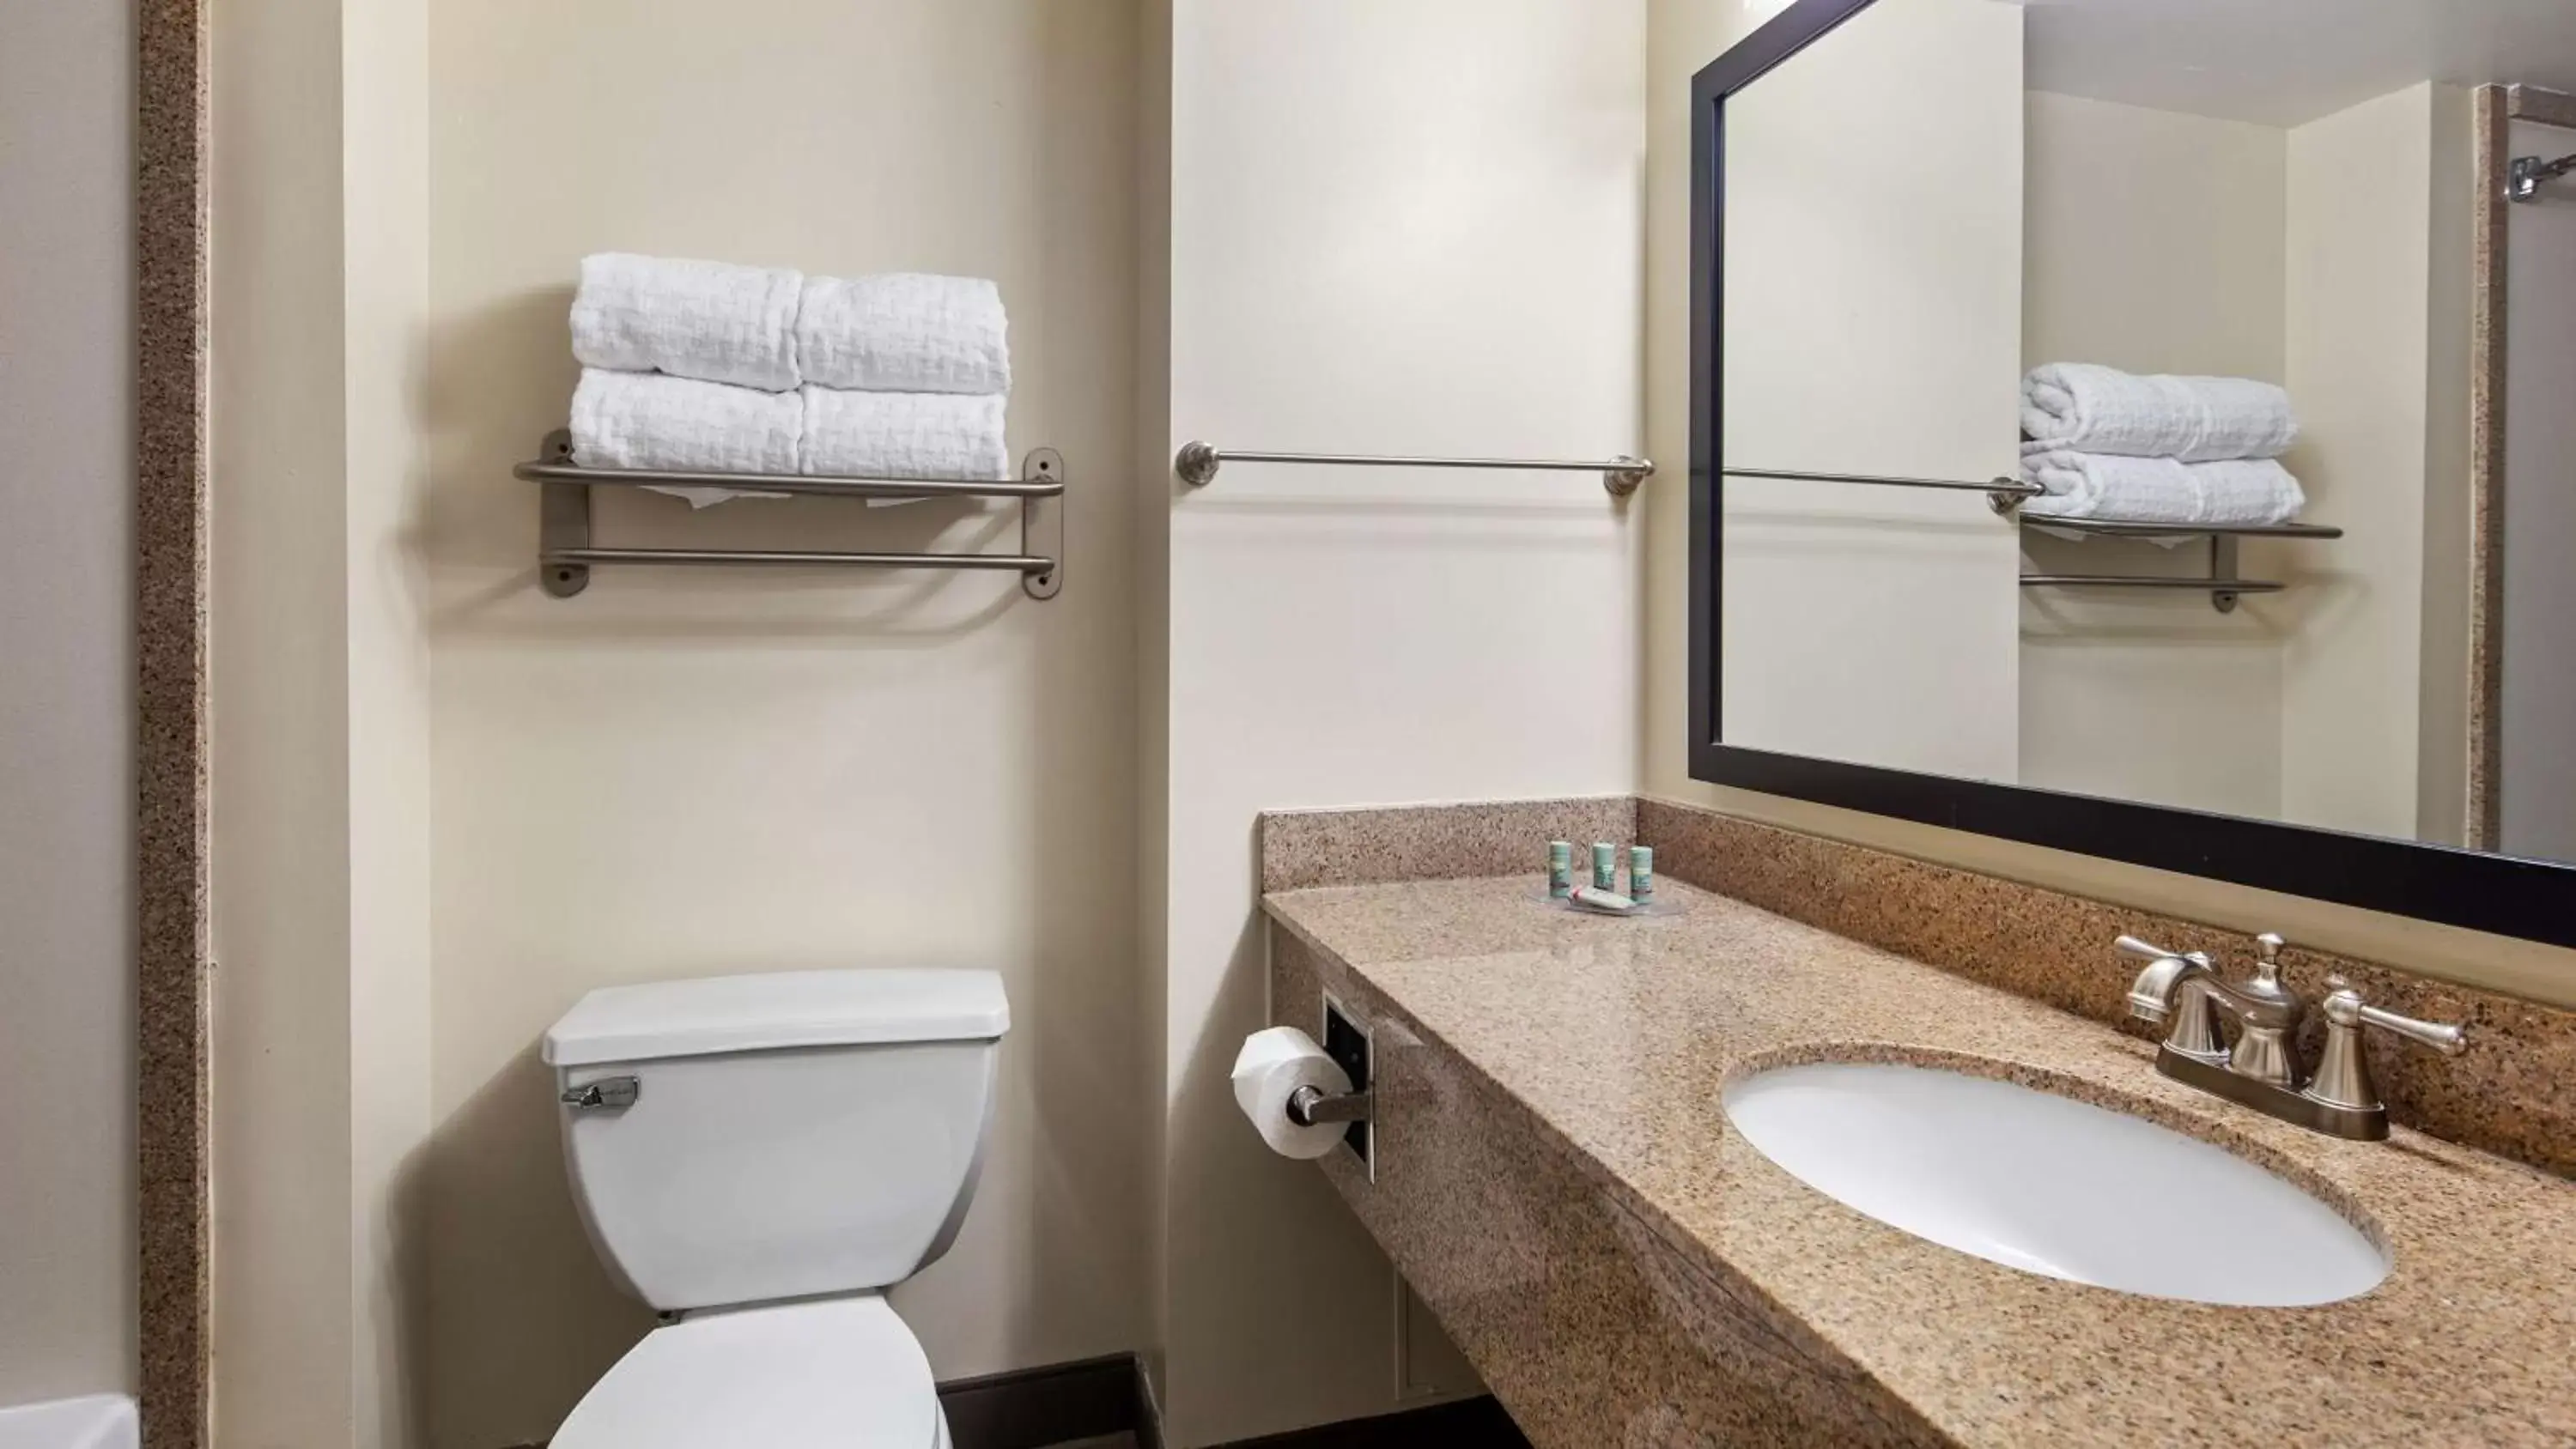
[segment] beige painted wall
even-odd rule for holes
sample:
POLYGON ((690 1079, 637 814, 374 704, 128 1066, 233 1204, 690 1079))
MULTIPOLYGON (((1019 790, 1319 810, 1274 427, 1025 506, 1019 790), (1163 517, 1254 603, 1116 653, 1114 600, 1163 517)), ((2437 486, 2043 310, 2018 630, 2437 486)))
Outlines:
POLYGON ((361 1449, 400 1449, 423 1442, 427 1272, 421 1159, 431 1127, 432 892, 431 678, 426 589, 417 539, 429 456, 421 419, 427 405, 429 321, 428 0, 347 0, 342 31, 346 490, 345 547, 349 847, 350 1231, 354 1422, 351 1443, 361 1449))
POLYGON ((0 741, 0 1044, 0 1405, 134 1387, 133 1151, 132 636, 131 7, 111 0, 64 0, 0 9, 0 440, 0 741))
MULTIPOLYGON (((538 1035, 586 990, 616 982, 780 968, 919 965, 999 969, 1014 1007, 979 1198, 952 1253, 893 1297, 944 1378, 1125 1350, 1146 1337, 1146 1127, 1150 994, 1137 949, 1134 547, 1138 9, 1130 0, 609 0, 531 7, 504 0, 438 0, 430 30, 431 472, 427 544, 434 590, 435 978, 428 1355, 432 1443, 474 1449, 542 1437, 652 1321, 598 1266, 572 1210, 538 1035), (557 602, 534 587, 536 493, 508 474, 562 420, 574 377, 564 318, 579 257, 610 248, 787 264, 826 274, 921 268, 996 277, 1012 316, 1011 446, 1061 448, 1072 479, 1064 592, 1038 604, 1005 575, 601 569, 580 599, 557 602)), ((1016 511, 934 503, 872 511, 829 500, 734 503, 695 517, 678 500, 642 496, 602 502, 601 537, 652 544, 914 548, 1015 542, 1016 511)))
MULTIPOLYGON (((2576 691, 2576 571, 2565 563, 2576 542, 2576 380, 2576 240, 2576 194, 2562 181, 2544 189, 2540 200, 2511 209, 2509 244, 2505 587, 2502 746, 2502 845, 2508 852, 2576 862, 2576 691)), ((2517 121, 2511 154, 2556 157, 2576 149, 2576 131, 2517 121)))
MULTIPOLYGON (((1183 496, 1166 472, 1173 448, 1191 437, 1239 448, 1509 456, 1603 456, 1635 449, 1638 423, 1638 207, 1644 10, 1632 0, 1449 0, 1401 6, 1342 0, 1284 6, 1179 0, 1172 11, 1169 201, 1169 431, 1147 450, 1156 480, 1144 527, 1170 559, 1165 641, 1145 649, 1164 818, 1161 945, 1166 995, 1163 1385, 1170 1443, 1192 1447, 1397 1407, 1391 1269, 1313 1168, 1267 1154, 1236 1113, 1224 1078, 1242 1037, 1264 1021, 1262 940, 1253 899, 1253 817, 1262 808, 1626 791, 1637 777, 1635 505, 1614 506, 1593 476, 1230 466, 1210 488, 1183 496)), ((1682 496, 1678 448, 1646 493, 1682 496)))
MULTIPOLYGON (((2023 365, 2083 360, 2138 371, 2284 379, 2287 134, 2282 129, 2035 91, 2027 95, 2023 365)), ((2271 818, 2280 812, 2283 743, 2280 629, 2266 599, 2222 616, 2198 593, 2023 590, 2021 602, 2021 783, 2116 798, 2271 818)), ((2098 537, 2071 542, 2025 533, 2024 553, 2033 572, 2139 574, 2204 569, 2204 550, 2098 537)), ((2248 550, 2247 572, 2293 579, 2317 545, 2248 550)))
MULTIPOLYGON (((2022 265, 2022 11, 1990 0, 1886 0, 1771 72, 1734 107, 1728 121, 1723 464, 1730 466, 1981 480, 2016 471, 2022 265), (1874 159, 1901 135, 1902 164, 1874 159)), ((1723 483, 1721 732, 1739 745, 2006 782, 2018 772, 2017 529, 1994 515, 1982 494, 1732 478, 1723 483)))
MULTIPOLYGON (((1691 801, 1893 851, 2188 916, 2245 931, 2279 929, 2298 939, 2431 974, 2576 1003, 2576 953, 2161 872, 1693 782, 1687 763, 1687 499, 1680 490, 1651 491, 1646 504, 1645 706, 1641 722, 1645 788, 1656 796, 1691 801)), ((1687 439, 1690 77, 1776 6, 1759 0, 1754 10, 1696 0, 1651 0, 1646 289, 1648 446, 1656 456, 1680 456, 1687 439)))
POLYGON ((2026 95, 2026 188, 2023 353, 2026 364, 2086 360, 2135 372, 2241 376, 2279 382, 2283 375, 2287 139, 2282 129, 2033 90, 2026 95))
POLYGON ((2315 520, 2345 527, 2346 537, 2316 554, 2298 589, 2267 605, 2284 630, 2283 817, 2295 822, 2401 838, 2459 839, 2465 742, 2460 712, 2465 676, 2465 536, 2468 141, 2465 91, 2424 83, 2292 129, 2288 150, 2289 248, 2287 384, 2303 411, 2304 437, 2286 460, 2304 481, 2315 520))
POLYGON ((215 35, 213 438, 215 1073, 216 1435, 226 1445, 401 1445, 417 1442, 418 1152, 427 1130, 428 812, 426 659, 408 540, 413 527, 427 233, 421 0, 302 0, 302 4, 220 8, 215 35))

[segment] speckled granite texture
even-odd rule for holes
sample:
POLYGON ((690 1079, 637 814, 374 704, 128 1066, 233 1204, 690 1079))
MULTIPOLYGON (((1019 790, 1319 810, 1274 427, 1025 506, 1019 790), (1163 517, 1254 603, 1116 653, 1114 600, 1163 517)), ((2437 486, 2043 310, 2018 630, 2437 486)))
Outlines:
POLYGON ((2473 219, 2473 275, 2471 391, 2471 561, 2466 844, 2472 849, 2495 850, 2500 838, 2500 785, 2506 414, 2507 247, 2512 207, 2506 189, 2511 155, 2508 89, 2488 84, 2475 91, 2475 170, 2481 195, 2473 219))
MULTIPOLYGON (((1536 875, 1273 892, 1273 999, 1302 1003, 1330 984, 1377 1033, 1379 1172, 1373 1186, 1337 1153, 1324 1167, 1536 1442, 1544 1445, 1985 1444, 2569 1445, 2576 1432, 2576 1190, 2545 1174, 2406 1130, 2380 1145, 2330 1140, 2231 1106, 2154 1074, 2148 1044, 2002 989, 1676 882, 1685 914, 1640 922, 1575 916, 1535 902, 1536 875), (1922 1060, 2026 1082, 2141 1115, 2222 1145, 2308 1185, 2393 1252, 2391 1278, 2363 1298, 2298 1311, 2231 1309, 2136 1297, 2018 1272, 1924 1242, 1837 1205, 1774 1166, 1728 1128, 1719 1091, 1732 1074, 1813 1058, 1922 1060)), ((2088 932, 2071 948, 2017 934, 2017 959, 2055 957, 2117 999, 2127 974, 2088 932)), ((1972 914, 2031 908, 2026 898, 1917 898, 1972 914)), ((2224 1224, 2175 1224, 2176 1248, 2224 1224)))
POLYGON ((148 1449, 192 1449, 210 1443, 211 1327, 208 1032, 209 987, 207 631, 207 10, 196 0, 143 0, 137 11, 136 251, 137 815, 137 1052, 139 1400, 148 1449))
POLYGON ((1543 869, 1545 842, 1562 838, 1577 845, 1578 870, 1588 868, 1587 846, 1602 840, 1624 845, 1635 839, 1638 803, 1631 796, 1263 813, 1257 833, 1263 892, 1317 885, 1451 878, 1543 869))
POLYGON ((1355 1157, 1338 1151, 1321 1162, 1324 1171, 1505 1403, 1522 1432, 1540 1446, 1909 1445, 1942 1441, 1915 1415, 1796 1325, 1749 1298, 1745 1282, 1684 1253, 1591 1179, 1564 1148, 1531 1128, 1521 1110, 1455 1054, 1423 1043, 1346 971, 1274 927, 1272 969, 1276 999, 1311 1003, 1325 984, 1372 1025, 1380 1175, 1373 1185, 1355 1157))
MULTIPOLYGON (((2238 977, 2250 964, 2250 942, 2240 934, 1649 799, 1639 803, 1639 837, 1656 848, 1661 874, 2148 1038, 2150 1030, 2125 1015, 2125 987, 2135 967, 2112 954, 2110 942, 2127 933, 2179 951, 2207 950, 2238 977)), ((2374 1074, 2394 1119, 2436 1136, 2567 1174, 2576 1173, 2576 1014, 2296 946, 2283 954, 2287 978, 2313 1001, 2323 995, 2328 974, 2341 974, 2372 1004, 2409 1016, 2467 1025, 2471 1048, 2451 1059, 2380 1037, 2370 1044, 2374 1074)), ((2313 1062, 2323 1024, 2312 1021, 2303 1049, 2313 1062)))

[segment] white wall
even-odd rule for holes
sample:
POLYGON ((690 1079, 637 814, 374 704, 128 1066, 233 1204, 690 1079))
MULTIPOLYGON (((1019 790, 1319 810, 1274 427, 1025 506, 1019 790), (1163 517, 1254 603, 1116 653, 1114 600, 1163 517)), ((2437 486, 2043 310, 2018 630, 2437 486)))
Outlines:
MULTIPOLYGON (((2505 616, 2502 700, 2502 848, 2512 853, 2576 862, 2576 688, 2576 572, 2567 562, 2576 545, 2576 377, 2576 196, 2565 182, 2544 188, 2540 200, 2511 208, 2509 238, 2505 514, 2505 616)), ((2554 158, 2576 149, 2576 132, 2518 121, 2513 128, 2511 154, 2554 158)))
POLYGON ((2347 536, 2315 552, 2297 590, 2265 605, 2285 631, 2282 815, 2293 822, 2402 838, 2457 839, 2463 823, 2455 812, 2427 806, 2427 798, 2461 799, 2466 740, 2452 714, 2465 696, 2465 659, 2443 642, 2465 634, 2466 309, 2467 140, 2465 91, 2425 83, 2292 129, 2288 155, 2287 385, 2303 412, 2303 440, 2285 460, 2308 488, 2311 519, 2344 527, 2347 536))
MULTIPOLYGON (((2576 953, 2219 883, 1695 782, 1687 770, 1688 502, 1681 490, 1649 491, 1646 501, 1645 705, 1640 723, 1646 791, 1864 844, 2248 931, 2281 930, 2294 939, 2439 976, 2560 1002, 2576 1002, 2576 953)), ((1648 444, 1655 456, 1679 456, 1686 443, 1689 417, 1688 372, 1691 76, 1778 7, 1775 0, 1732 5, 1704 0, 1650 0, 1646 317, 1648 444)))
MULTIPOLYGON (((435 1139, 429 1154, 431 1442, 473 1449, 542 1437, 652 1320, 608 1280, 573 1215, 538 1036, 587 989, 618 982, 782 968, 902 965, 1000 969, 1014 1008, 979 1198, 952 1253, 894 1297, 945 1378, 1127 1350, 1146 1338, 1149 993, 1136 948, 1134 568, 1138 7, 1129 0, 592 0, 532 7, 505 0, 439 0, 431 25, 432 474, 426 536, 434 586, 435 1139), (574 377, 564 320, 579 257, 608 248, 786 264, 825 274, 920 268, 996 277, 1013 321, 1012 448, 1059 447, 1072 477, 1064 592, 1041 604, 1005 575, 604 569, 570 602, 535 588, 536 490, 508 475, 563 418, 574 377)), ((1016 543, 1016 510, 939 504, 873 511, 830 500, 732 504, 694 517, 676 499, 604 499, 601 538, 664 545, 952 548, 1016 543)))
POLYGON ((0 440, 0 741, 0 1039, 0 1404, 134 1388, 133 798, 132 481, 132 7, 109 0, 64 0, 0 9, 0 440))
MULTIPOLYGON (((2282 129, 2035 91, 2027 95, 2023 365, 2086 360, 2138 372, 2246 376, 2281 383, 2285 365, 2286 134, 2282 129)), ((2198 592, 2025 590, 2021 602, 2021 783, 2040 787, 2257 817, 2279 814, 2283 749, 2281 641, 2274 616, 2259 605, 2221 616, 2198 592)), ((2205 569, 2205 550, 2097 537, 2073 543, 2025 533, 2024 548, 2032 572, 2138 574, 2205 569)), ((2319 544, 2248 554, 2246 572, 2292 579, 2319 544)))
MULTIPOLYGON (((1637 591, 1632 515, 1588 476, 1242 466, 1145 520, 1170 557, 1166 650, 1146 682, 1167 757, 1163 926, 1167 994, 1164 1387, 1170 1442, 1194 1446, 1396 1408, 1390 1269, 1313 1168, 1267 1155, 1236 1114, 1224 1078, 1242 1036, 1262 1023, 1264 974, 1253 884, 1253 818, 1261 808, 1625 791, 1636 781, 1637 591)), ((1354 0, 1271 6, 1178 0, 1171 17, 1169 431, 1153 451, 1158 469, 1190 437, 1239 448, 1509 456, 1606 456, 1636 447, 1643 7, 1590 0, 1451 0, 1394 7, 1354 0)), ((1682 496, 1679 449, 1646 492, 1682 496)))
MULTIPOLYGON (((1885 0, 1770 73, 1730 109, 1726 133, 1724 466, 1971 479, 2016 471, 2022 269, 2022 11, 1990 0, 1885 0)), ((2017 529, 1994 515, 1982 494, 1731 478, 1723 482, 1721 736, 1736 745, 2006 782, 2018 773, 2017 529)))

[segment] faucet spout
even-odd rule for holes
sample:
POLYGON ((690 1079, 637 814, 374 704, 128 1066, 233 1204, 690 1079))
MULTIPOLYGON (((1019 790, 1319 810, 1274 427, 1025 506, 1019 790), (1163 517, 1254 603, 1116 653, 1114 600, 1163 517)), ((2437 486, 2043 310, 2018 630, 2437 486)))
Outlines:
POLYGON ((2172 1024, 2164 1039, 2169 1047, 2213 1061, 2227 1052, 2219 1033, 2213 991, 2222 986, 2212 959, 2204 952, 2178 953, 2123 935, 2116 944, 2124 954, 2147 959, 2149 963, 2137 976, 2126 999, 2131 1016, 2156 1025, 2172 1024))
POLYGON ((2150 966, 2137 977, 2127 997, 2131 1017, 2160 1025, 2170 1018, 2174 991, 2183 972, 2189 969, 2189 963, 2174 957, 2150 966))
POLYGON ((2205 953, 2175 954, 2125 935, 2116 944, 2124 953, 2149 958, 2150 964, 2136 977, 2127 999, 2131 1016, 2159 1025, 2171 1018, 2181 986, 2196 973, 2204 977, 2214 974, 2211 960, 2205 953))

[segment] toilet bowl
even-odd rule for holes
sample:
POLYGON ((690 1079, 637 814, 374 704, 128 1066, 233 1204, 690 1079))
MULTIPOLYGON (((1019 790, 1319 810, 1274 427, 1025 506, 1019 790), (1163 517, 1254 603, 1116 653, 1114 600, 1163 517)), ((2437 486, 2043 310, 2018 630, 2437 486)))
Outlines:
POLYGON ((991 1107, 994 1064, 1009 1013, 999 977, 987 971, 804 971, 679 981, 591 992, 545 1035, 543 1057, 556 1070, 568 1174, 593 1247, 625 1288, 668 1317, 591 1388, 551 1440, 554 1449, 677 1449, 786 1444, 935 1449, 948 1443, 930 1367, 918 1343, 881 1294, 940 1257, 954 1240, 975 1188, 991 1107))

